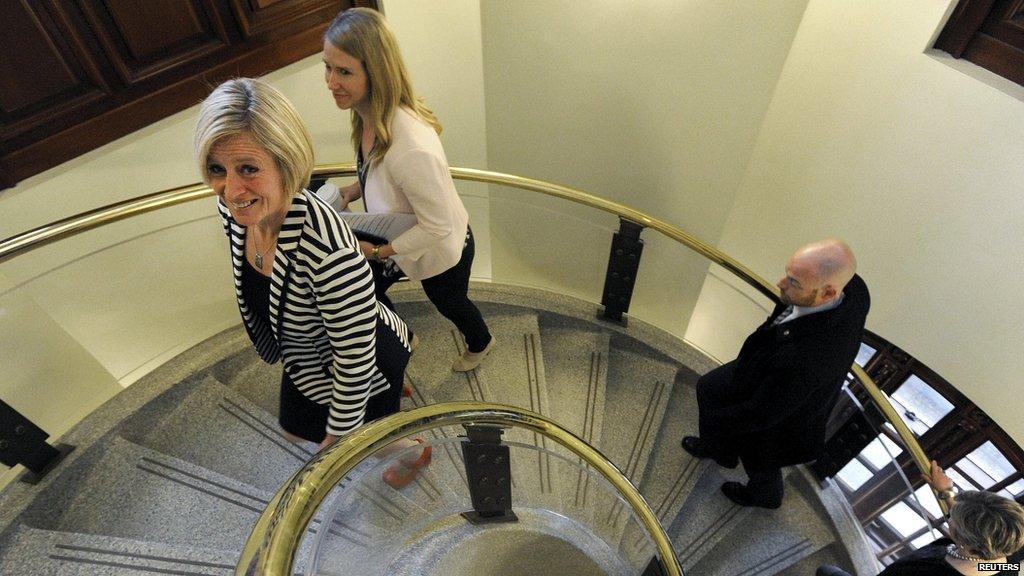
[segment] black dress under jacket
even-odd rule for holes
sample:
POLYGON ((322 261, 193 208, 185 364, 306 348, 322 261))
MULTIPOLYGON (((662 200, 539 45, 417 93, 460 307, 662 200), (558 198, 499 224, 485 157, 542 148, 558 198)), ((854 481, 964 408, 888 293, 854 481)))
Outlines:
POLYGON ((766 321, 746 339, 737 359, 709 372, 699 380, 697 387, 700 436, 725 452, 740 456, 747 471, 764 471, 815 460, 823 450, 826 421, 841 391, 842 383, 858 351, 870 302, 869 292, 863 280, 855 275, 844 289, 844 299, 837 308, 804 316, 772 327, 772 321, 787 307, 778 304, 766 321))

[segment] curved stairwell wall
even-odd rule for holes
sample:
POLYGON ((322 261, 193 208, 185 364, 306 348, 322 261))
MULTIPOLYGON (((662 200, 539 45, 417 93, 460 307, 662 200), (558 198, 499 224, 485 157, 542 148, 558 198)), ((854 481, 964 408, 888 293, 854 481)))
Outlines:
MULTIPOLYGON (((221 333, 162 366, 107 404, 68 434, 66 439, 81 446, 59 470, 39 486, 11 485, 0 497, 0 573, 16 576, 44 573, 59 575, 184 572, 191 574, 229 574, 254 521, 277 487, 312 454, 313 445, 296 446, 283 441, 274 420, 279 369, 259 362, 241 328, 237 327, 221 333)), ((721 481, 742 475, 691 459, 679 446, 679 437, 696 429, 693 382, 714 363, 668 333, 636 320, 628 327, 611 326, 593 318, 594 305, 564 295, 492 284, 474 284, 472 296, 479 303, 500 345, 480 369, 466 374, 451 373, 448 364, 462 343, 417 289, 406 286, 395 293, 396 306, 423 340, 406 374, 415 391, 409 405, 464 399, 515 404, 543 413, 591 441, 639 487, 667 528, 684 569, 689 574, 783 575, 822 561, 848 562, 814 487, 801 473, 790 474, 784 507, 777 512, 738 508, 718 492, 721 481)), ((565 468, 539 466, 529 459, 513 463, 515 488, 572 508, 600 530, 623 530, 626 512, 565 468)), ((365 497, 379 502, 378 511, 340 528, 322 515, 310 526, 313 534, 327 522, 339 535, 334 552, 344 554, 348 546, 373 549, 373 526, 402 518, 400 502, 440 496, 459 468, 439 454, 427 477, 400 494, 378 482, 365 497)), ((468 560, 442 554, 423 566, 428 574, 468 560)), ((462 541, 455 531, 449 546, 481 534, 465 528, 462 541)), ((311 538, 302 547, 300 570, 306 570, 311 538)), ((563 544, 584 551, 588 547, 566 535, 563 544)), ((435 438, 454 437, 460 430, 435 430, 435 438)), ((539 441, 524 433, 510 439, 533 444, 539 441)), ((639 544, 624 532, 623 549, 639 544)))

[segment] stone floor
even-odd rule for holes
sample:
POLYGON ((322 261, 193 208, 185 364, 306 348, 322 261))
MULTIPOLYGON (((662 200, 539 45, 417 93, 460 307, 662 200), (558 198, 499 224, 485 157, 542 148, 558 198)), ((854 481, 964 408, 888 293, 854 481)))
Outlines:
MULTIPOLYGON (((722 496, 718 485, 743 474, 690 458, 679 446, 679 438, 696 430, 695 381, 713 362, 672 336, 635 320, 625 327, 597 321, 593 304, 540 291, 489 284, 474 284, 472 292, 498 341, 498 347, 479 369, 461 375, 448 369, 463 344, 452 326, 439 316, 414 286, 398 286, 392 299, 423 342, 408 367, 407 381, 415 390, 408 407, 455 400, 473 400, 517 405, 542 413, 592 443, 638 487, 666 529, 685 574, 759 576, 812 573, 814 564, 830 562, 849 566, 847 527, 815 482, 798 469, 788 475, 784 506, 778 511, 739 508, 722 496)), ((78 447, 61 467, 36 487, 16 482, 0 494, 0 574, 230 574, 251 527, 275 491, 312 455, 315 447, 290 445, 276 429, 276 398, 280 369, 258 361, 241 327, 236 326, 175 358, 97 410, 62 439, 78 447)), ((451 573, 532 574, 637 574, 654 550, 629 510, 594 474, 558 448, 526 431, 511 431, 514 503, 523 513, 520 523, 478 529, 457 515, 469 507, 456 430, 436 430, 424 436, 439 445, 427 475, 401 492, 378 481, 381 464, 366 463, 308 529, 297 569, 309 574, 447 574, 451 573), (309 569, 314 546, 321 571, 309 569)))

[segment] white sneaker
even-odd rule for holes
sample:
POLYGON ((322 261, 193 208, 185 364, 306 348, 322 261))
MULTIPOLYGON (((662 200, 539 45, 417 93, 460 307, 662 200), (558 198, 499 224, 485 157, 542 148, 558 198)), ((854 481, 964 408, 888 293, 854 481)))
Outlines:
POLYGON ((483 351, 477 352, 471 352, 467 349, 465 353, 453 363, 452 370, 456 372, 465 372, 473 370, 479 366, 496 344, 496 339, 492 336, 490 341, 483 351))

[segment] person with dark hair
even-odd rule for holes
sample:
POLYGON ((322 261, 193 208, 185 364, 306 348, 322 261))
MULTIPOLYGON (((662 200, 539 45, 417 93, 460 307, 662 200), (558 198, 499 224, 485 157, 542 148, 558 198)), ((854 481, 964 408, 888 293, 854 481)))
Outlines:
MULTIPOLYGON (((950 504, 948 525, 950 538, 941 538, 895 561, 882 571, 879 576, 971 576, 1002 573, 994 570, 979 570, 979 563, 1004 564, 1012 554, 1014 562, 1020 562, 1020 552, 1024 546, 1024 507, 1014 501, 990 492, 980 491, 965 491, 957 497, 952 481, 933 460, 930 473, 924 477, 931 487, 950 504)), ((850 576, 849 572, 834 566, 820 566, 815 576, 850 576)))
POLYGON ((385 291, 403 275, 420 282, 430 302, 462 333, 467 348, 451 367, 460 372, 476 369, 496 344, 479 310, 467 295, 475 247, 467 212, 455 188, 439 137, 441 126, 433 112, 415 95, 395 38, 381 14, 369 8, 353 8, 340 13, 326 30, 324 45, 325 81, 338 108, 351 111, 352 141, 358 160, 358 181, 342 188, 332 204, 339 212, 361 196, 369 213, 399 213, 415 215, 416 224, 391 240, 360 241, 361 250, 371 262, 378 301, 392 307, 385 291))
MULTIPOLYGON (((201 104, 194 145, 197 163, 205 183, 214 189, 224 231, 228 237, 237 301, 245 328, 261 359, 269 363, 283 362, 279 420, 288 440, 315 442, 323 449, 366 422, 398 411, 405 368, 415 345, 414 334, 394 312, 376 301, 371 271, 350 228, 331 207, 304 188, 315 166, 310 134, 293 106, 278 90, 259 80, 240 78, 221 83, 201 104)), ((431 457, 428 445, 410 462, 398 462, 384 472, 384 480, 396 488, 406 486, 431 457)), ((402 440, 390 450, 417 445, 413 440, 402 440)))
POLYGON ((825 424, 840 394, 842 383, 858 351, 871 299, 864 281, 855 274, 856 262, 850 247, 838 240, 830 239, 803 246, 788 260, 784 276, 778 283, 780 301, 765 322, 746 339, 737 358, 703 375, 697 383, 700 437, 686 436, 681 447, 698 458, 711 458, 724 467, 735 467, 741 460, 749 479, 747 485, 728 481, 721 486, 726 496, 741 506, 780 507, 784 491, 781 468, 817 459, 824 448, 825 424))

